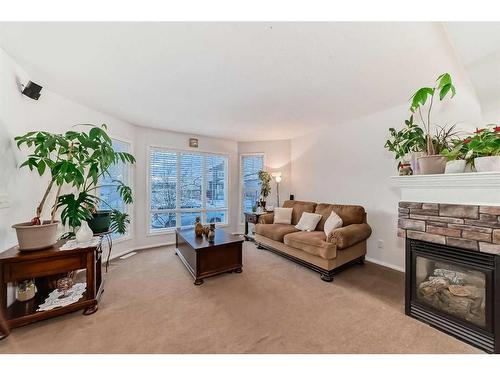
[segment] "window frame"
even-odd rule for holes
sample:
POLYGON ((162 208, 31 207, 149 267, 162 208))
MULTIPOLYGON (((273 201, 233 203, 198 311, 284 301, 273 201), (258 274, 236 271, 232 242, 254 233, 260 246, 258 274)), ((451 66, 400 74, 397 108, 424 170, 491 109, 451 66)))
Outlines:
MULTIPOLYGON (((123 235, 118 238, 113 239, 113 245, 125 241, 130 240, 134 238, 134 220, 135 222, 134 213, 134 209, 135 195, 134 197, 134 202, 130 204, 125 204, 125 211, 129 216, 130 222, 127 228, 127 232, 123 235)), ((132 164, 127 164, 126 167, 128 170, 128 181, 122 181, 131 188, 133 193, 135 192, 134 183, 134 169, 132 164)), ((114 136, 110 135, 111 140, 126 143, 130 146, 127 152, 134 155, 134 146, 132 141, 128 139, 114 136)))
POLYGON ((190 149, 153 145, 149 145, 146 156, 147 162, 147 176, 146 180, 147 206, 147 236, 154 236, 169 233, 173 233, 178 228, 189 228, 195 225, 185 226, 180 226, 180 214, 184 212, 201 212, 202 222, 206 217, 207 212, 226 212, 226 223, 218 224, 216 222, 216 227, 226 227, 230 226, 230 171, 230 153, 217 152, 199 151, 190 149), (192 154, 206 156, 220 156, 226 158, 225 173, 226 186, 225 199, 225 206, 222 208, 211 208, 207 209, 206 204, 206 158, 203 158, 202 165, 202 207, 198 209, 194 208, 178 208, 180 205, 180 196, 179 192, 180 186, 179 181, 180 175, 179 171, 180 167, 180 154, 192 154), (177 180, 176 185, 176 209, 171 209, 155 210, 151 209, 151 153, 155 150, 170 153, 174 153, 178 156, 176 164, 177 170, 176 176, 177 180), (155 229, 151 229, 151 214, 156 213, 176 213, 176 226, 171 228, 155 229))
POLYGON ((239 200, 239 205, 238 214, 239 220, 238 220, 240 225, 244 225, 244 221, 243 214, 244 214, 243 207, 243 158, 247 156, 261 156, 263 160, 263 170, 266 170, 266 154, 263 152, 251 152, 247 153, 240 153, 239 156, 239 197, 238 202, 239 200))

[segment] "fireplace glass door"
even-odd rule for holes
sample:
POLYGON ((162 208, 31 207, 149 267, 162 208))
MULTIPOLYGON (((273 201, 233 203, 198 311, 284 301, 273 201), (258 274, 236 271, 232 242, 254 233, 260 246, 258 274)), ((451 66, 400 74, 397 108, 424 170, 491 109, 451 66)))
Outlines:
POLYGON ((483 329, 487 329, 487 311, 488 311, 486 290, 490 277, 489 272, 465 265, 445 260, 434 259, 417 253, 414 259, 414 277, 415 283, 413 287, 414 300, 453 317, 458 318, 483 329))

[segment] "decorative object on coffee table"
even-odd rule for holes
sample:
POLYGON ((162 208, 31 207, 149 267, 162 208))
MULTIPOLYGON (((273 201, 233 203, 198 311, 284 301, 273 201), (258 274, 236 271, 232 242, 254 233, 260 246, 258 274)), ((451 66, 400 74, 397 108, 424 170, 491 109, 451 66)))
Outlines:
POLYGON ((242 246, 243 240, 240 236, 231 234, 221 229, 215 231, 214 243, 209 243, 208 239, 196 237, 191 229, 176 229, 176 253, 182 262, 195 280, 194 285, 202 285, 204 278, 227 272, 234 272, 238 273, 242 272, 242 246))
POLYGON ((59 279, 57 282, 57 290, 60 294, 61 295, 57 298, 64 298, 68 297, 70 289, 73 287, 73 279, 70 277, 66 277, 59 279))
POLYGON ((204 230, 203 226, 200 221, 200 216, 196 217, 194 230, 197 237, 202 237, 204 232, 204 230))
POLYGON ((215 237, 215 225, 213 222, 209 227, 209 231, 207 237, 208 242, 212 244, 214 243, 215 237))

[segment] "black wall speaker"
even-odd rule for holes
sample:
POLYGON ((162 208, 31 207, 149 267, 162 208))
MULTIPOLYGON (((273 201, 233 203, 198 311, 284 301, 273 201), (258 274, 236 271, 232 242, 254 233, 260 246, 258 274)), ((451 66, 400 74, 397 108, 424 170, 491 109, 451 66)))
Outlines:
POLYGON ((292 194, 290 194, 289 200, 294 200, 294 195, 292 194))
POLYGON ((22 91, 22 95, 23 94, 31 98, 31 99, 38 100, 40 96, 40 91, 42 90, 42 86, 39 85, 31 81, 29 81, 22 91))

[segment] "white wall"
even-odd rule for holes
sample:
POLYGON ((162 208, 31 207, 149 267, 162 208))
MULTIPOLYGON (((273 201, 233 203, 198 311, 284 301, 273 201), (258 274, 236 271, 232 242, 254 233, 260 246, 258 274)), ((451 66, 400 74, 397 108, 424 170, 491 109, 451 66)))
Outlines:
POLYGON ((137 249, 174 242, 174 234, 149 235, 147 226, 148 204, 147 180, 148 154, 150 145, 225 154, 229 156, 229 215, 230 229, 234 229, 238 213, 238 142, 198 136, 199 149, 188 148, 188 139, 193 135, 150 129, 136 126, 78 104, 44 88, 38 102, 20 94, 20 83, 26 83, 31 78, 6 54, 0 48, 0 102, 2 106, 0 113, 0 141, 2 145, 0 153, 0 185, 8 197, 9 207, 0 209, 0 251, 16 244, 17 240, 11 224, 30 220, 34 215, 34 211, 47 185, 48 177, 40 178, 37 174, 26 169, 19 170, 18 166, 24 159, 26 152, 17 150, 13 141, 14 136, 38 129, 56 132, 63 132, 73 125, 79 123, 107 124, 111 136, 131 143, 137 162, 132 168, 132 184, 135 201, 132 207, 131 235, 129 239, 118 241, 113 250, 114 255, 137 249))
MULTIPOLYGON (((384 144, 388 136, 388 127, 400 127, 408 116, 408 105, 394 108, 342 124, 333 124, 304 137, 292 139, 292 186, 298 200, 309 200, 319 202, 347 204, 358 204, 365 207, 373 233, 368 241, 368 259, 400 270, 404 269, 404 260, 403 241, 396 236, 397 220, 397 206, 400 199, 399 191, 390 185, 389 176, 397 175, 396 164, 393 155, 384 149, 384 144), (377 246, 378 239, 383 241, 383 249, 377 246)), ((461 100, 456 94, 458 100, 436 107, 435 121, 440 124, 460 122, 460 128, 469 130, 480 117, 479 105, 474 99, 474 95, 464 89, 461 100)))
MULTIPOLYGON (((0 251, 17 244, 15 232, 10 226, 15 223, 31 220, 35 213, 35 209, 47 186, 49 176, 40 178, 37 173, 31 172, 26 167, 19 171, 18 166, 23 162, 27 151, 19 151, 13 141, 14 137, 32 130, 45 130, 55 132, 64 132, 74 125, 80 123, 108 124, 110 136, 131 141, 135 127, 125 122, 78 104, 67 99, 46 89, 42 89, 42 94, 38 102, 20 94, 20 83, 26 84, 32 78, 6 54, 0 48, 0 142, 2 143, 0 151, 0 185, 7 195, 9 207, 0 209, 0 251)), ((133 239, 118 244, 114 250, 118 253, 133 246, 133 239)), ((46 218, 54 198, 50 196, 44 214, 46 218)))

